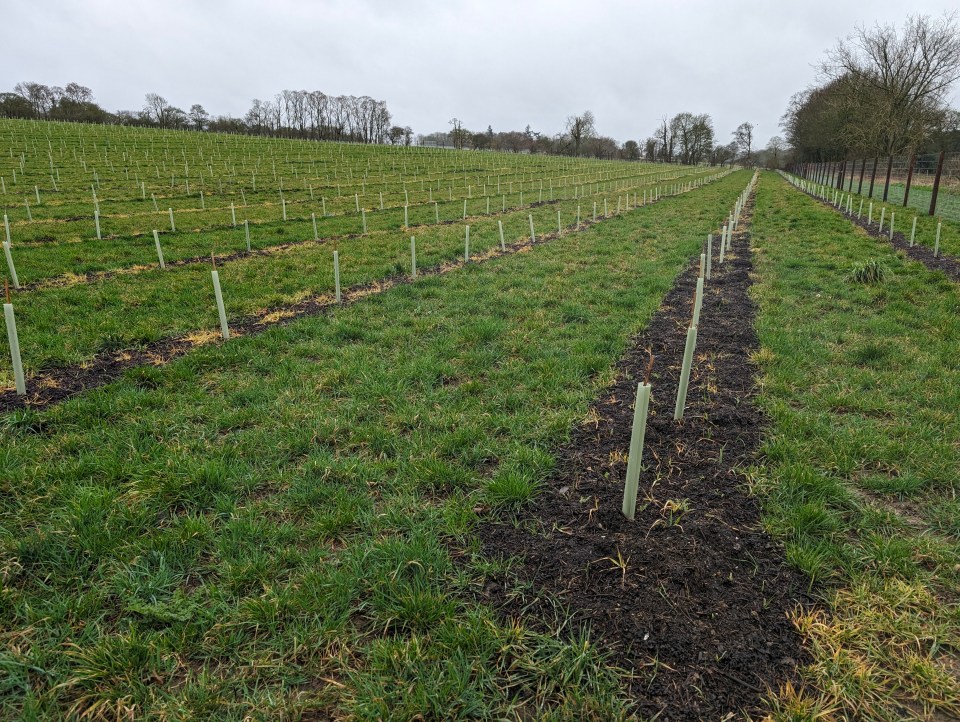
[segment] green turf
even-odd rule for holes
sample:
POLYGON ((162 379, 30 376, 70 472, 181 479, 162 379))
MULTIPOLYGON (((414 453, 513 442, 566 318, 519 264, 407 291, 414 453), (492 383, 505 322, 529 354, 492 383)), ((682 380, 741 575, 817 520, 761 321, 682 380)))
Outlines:
POLYGON ((562 441, 612 374, 613 364, 750 178, 741 171, 706 187, 534 249, 397 288, 332 313, 194 352, 169 366, 129 372, 122 381, 41 412, 17 412, 4 417, 0 445, 0 670, 0 716, 57 718, 71 715, 233 719, 333 714, 363 719, 440 719, 495 718, 617 719, 630 713, 615 672, 604 664, 602 646, 583 638, 561 639, 500 621, 470 594, 489 566, 470 552, 476 504, 522 504, 553 464, 550 450, 562 441))
POLYGON ((773 174, 765 174, 759 185, 752 228, 757 262, 763 405, 772 420, 761 463, 752 471, 755 487, 765 499, 769 529, 786 541, 788 558, 810 576, 814 593, 824 601, 826 612, 803 615, 798 621, 815 658, 804 674, 805 692, 783 694, 779 716, 784 719, 810 719, 831 708, 843 719, 925 719, 924 711, 954 716, 960 713, 960 683, 956 674, 960 660, 960 548, 955 500, 960 482, 960 289, 941 274, 897 255, 886 241, 869 237, 831 209, 793 189, 773 174), (854 271, 873 261, 887 270, 882 280, 865 279, 854 271))

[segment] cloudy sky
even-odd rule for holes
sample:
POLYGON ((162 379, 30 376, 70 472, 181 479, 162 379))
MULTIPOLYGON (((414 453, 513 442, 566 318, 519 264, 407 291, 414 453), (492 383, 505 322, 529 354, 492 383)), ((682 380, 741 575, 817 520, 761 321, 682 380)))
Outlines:
POLYGON ((269 0, 10 0, 4 9, 4 62, 0 63, 0 91, 26 80, 61 86, 73 81, 92 88, 97 101, 109 110, 141 108, 145 92, 156 92, 183 109, 200 102, 211 114, 243 115, 253 98, 268 99, 284 88, 370 96, 386 101, 396 124, 409 125, 418 133, 449 129, 448 121, 456 116, 471 130, 532 128, 550 134, 560 131, 567 116, 588 109, 595 113, 598 131, 621 141, 648 137, 660 118, 682 111, 710 113, 721 141, 742 121, 754 122, 758 145, 780 132, 778 124, 790 96, 815 80, 815 66, 826 50, 860 24, 901 23, 906 12, 938 15, 956 4, 931 0, 850 2, 846 0, 785 2, 755 0, 631 2, 627 0, 472 0, 269 0))

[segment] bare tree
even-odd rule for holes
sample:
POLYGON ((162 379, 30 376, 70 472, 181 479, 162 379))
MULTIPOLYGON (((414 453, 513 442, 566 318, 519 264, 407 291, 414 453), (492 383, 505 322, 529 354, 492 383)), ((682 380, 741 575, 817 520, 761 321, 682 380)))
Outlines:
POLYGON ((595 118, 591 111, 588 110, 579 115, 569 116, 566 122, 566 130, 570 137, 573 144, 574 155, 579 157, 581 147, 583 142, 591 138, 595 130, 595 118))
POLYGON ((191 106, 188 116, 193 127, 198 131, 203 131, 209 122, 209 115, 202 105, 198 104, 195 104, 191 106))
POLYGON ((54 91, 49 87, 43 84, 30 81, 26 81, 15 84, 14 91, 19 95, 30 103, 36 116, 42 118, 48 117, 51 110, 55 104, 56 97, 54 91))
POLYGON ((774 135, 768 142, 766 150, 769 155, 768 164, 770 168, 780 168, 780 156, 786 148, 786 144, 782 137, 778 135, 774 135))
POLYGON ((64 97, 76 103, 89 103, 93 101, 93 94, 91 89, 74 82, 67 84, 64 90, 64 97))
POLYGON ((950 88, 960 77, 960 29, 955 11, 936 19, 925 16, 909 16, 900 33, 893 25, 877 25, 869 29, 861 27, 830 51, 822 66, 823 74, 831 81, 841 81, 845 106, 855 112, 857 120, 844 126, 850 137, 849 145, 889 155, 918 146, 942 120, 950 88))
POLYGON ((737 147, 744 155, 745 164, 751 164, 752 146, 752 141, 754 126, 750 122, 745 122, 740 124, 732 134, 737 147))
POLYGON ((464 127, 462 121, 455 117, 449 121, 451 128, 450 133, 454 147, 457 149, 463 149, 466 142, 470 134, 464 127))
POLYGON ((170 128, 171 114, 172 107, 165 98, 155 93, 148 93, 145 97, 144 113, 160 128, 170 128))

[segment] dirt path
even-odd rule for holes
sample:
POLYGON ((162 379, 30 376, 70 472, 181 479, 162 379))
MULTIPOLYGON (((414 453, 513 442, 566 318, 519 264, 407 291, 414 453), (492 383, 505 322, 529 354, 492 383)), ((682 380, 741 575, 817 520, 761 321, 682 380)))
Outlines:
POLYGON ((733 257, 713 266, 713 278, 705 293, 695 362, 684 421, 673 422, 673 410, 697 269, 693 264, 680 277, 647 328, 620 363, 617 381, 593 406, 586 423, 574 429, 570 443, 559 450, 557 469, 516 526, 509 519, 489 519, 478 529, 488 556, 523 558, 515 571, 520 582, 532 584, 533 594, 511 577, 489 581, 482 597, 505 614, 546 630, 554 617, 554 600, 570 610, 576 623, 590 626, 593 640, 629 673, 629 692, 641 717, 662 720, 721 719, 728 713, 756 709, 764 690, 791 680, 805 656, 789 615, 800 604, 807 604, 805 577, 785 565, 783 549, 761 529, 759 504, 746 493, 742 466, 751 463, 766 421, 753 402, 756 370, 749 357, 759 346, 753 326, 755 307, 748 294, 752 266, 748 225, 751 200, 733 242, 733 257), (646 365, 648 347, 655 355, 652 399, 635 522, 629 521, 620 513, 636 385, 646 365))

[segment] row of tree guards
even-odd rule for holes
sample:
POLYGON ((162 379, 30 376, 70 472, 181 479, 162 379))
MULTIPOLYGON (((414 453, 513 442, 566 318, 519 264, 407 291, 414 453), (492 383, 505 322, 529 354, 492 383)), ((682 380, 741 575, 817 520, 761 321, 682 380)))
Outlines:
MULTIPOLYGON (((853 204, 854 193, 842 191, 783 172, 784 177, 792 184, 799 189, 833 205, 850 216, 854 215, 853 204)), ((941 234, 942 230, 942 220, 938 220, 932 253, 935 258, 939 256, 941 234)), ((888 238, 892 241, 895 230, 896 218, 895 211, 891 210, 887 232, 888 238)), ((909 246, 914 247, 916 240, 917 216, 914 214, 909 240, 909 246)), ((886 207, 881 205, 881 212, 878 226, 878 235, 883 234, 886 220, 886 207)), ((868 227, 873 227, 874 205, 870 200, 866 210, 868 227)), ((856 213, 857 220, 861 220, 864 213, 864 207, 865 199, 861 198, 856 213)))
MULTIPOLYGON (((637 388, 622 506, 622 512, 630 521, 634 520, 651 390, 650 378, 655 360, 651 351, 643 380, 637 388)), ((709 234, 706 241, 705 252, 700 255, 699 273, 694 296, 691 321, 688 327, 674 412, 674 421, 682 421, 684 412, 703 298, 705 283, 712 279, 713 248, 713 234, 709 234)), ((726 252, 730 250, 732 233, 737 229, 742 209, 754 187, 757 177, 756 172, 738 198, 721 231, 719 262, 725 262, 726 252)))
MULTIPOLYGON (((17 394, 26 395, 26 388, 13 308, 10 296, 9 281, 5 280, 6 296, 4 310, 17 394)), ((219 275, 216 264, 216 257, 212 252, 211 256, 213 289, 223 340, 229 340, 230 333, 219 275)), ((685 183, 670 185, 665 195, 676 195, 687 192, 727 175, 731 170, 706 178, 701 178, 685 183)), ((6 238, 3 245, 9 271, 15 287, 20 288, 10 249, 9 225, 4 215, 6 238)), ((335 302, 342 303, 339 251, 332 252, 335 302)), ((650 190, 649 202, 645 191, 641 205, 635 193, 632 202, 632 209, 657 201, 661 196, 661 187, 650 190)), ((410 249, 411 255, 411 279, 417 279, 416 239, 411 237, 410 249)), ((158 232, 154 229, 153 234, 160 269, 166 268, 158 232)), ((464 263, 470 262, 470 225, 465 225, 464 263)), ((502 220, 498 220, 500 251, 505 253, 506 249, 502 220)), ((631 199, 627 193, 625 206, 621 206, 622 197, 618 198, 617 209, 618 215, 622 209, 631 210, 631 199)), ((528 214, 531 242, 536 242, 533 214, 528 214)), ((245 221, 247 251, 251 252, 249 224, 245 221)), ((557 215, 557 234, 562 233, 563 229, 559 209, 557 215)), ((597 220, 597 202, 593 203, 593 222, 597 220)), ((577 209, 577 228, 581 224, 580 205, 577 209)), ((735 216, 731 214, 730 227, 735 229, 735 216)), ((712 235, 708 247, 708 254, 712 254, 712 235)), ((604 204, 604 218, 608 215, 606 198, 604 204)), ((724 238, 728 238, 729 234, 725 225, 724 238)), ((737 206, 736 213, 737 218, 742 200, 737 206)), ((707 279, 709 279, 709 261, 707 261, 707 279)), ((316 228, 314 224, 314 232, 316 241, 316 228)), ((702 293, 702 283, 699 287, 702 293)))
POLYGON ((865 195, 871 199, 880 198, 883 202, 901 203, 904 208, 908 206, 912 187, 921 188, 930 192, 929 205, 922 199, 916 199, 914 206, 926 210, 931 217, 936 214, 941 184, 960 178, 960 153, 946 153, 942 151, 937 154, 918 154, 901 155, 816 163, 796 163, 788 166, 787 172, 816 184, 859 195, 865 195))

